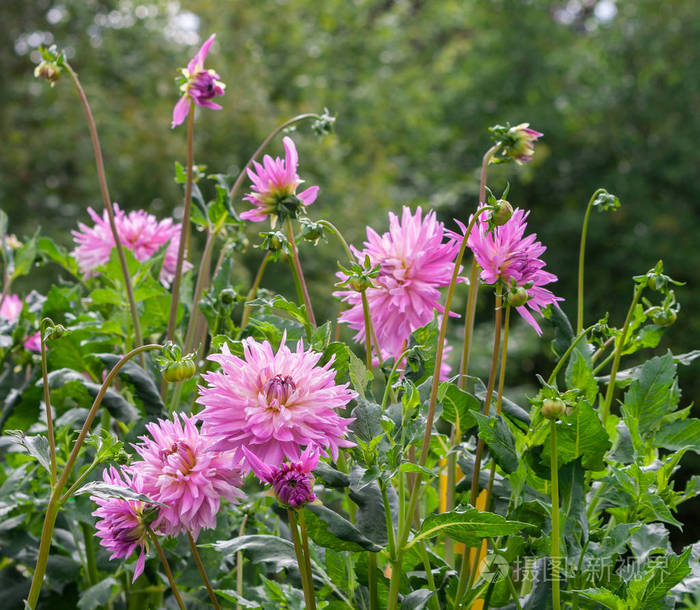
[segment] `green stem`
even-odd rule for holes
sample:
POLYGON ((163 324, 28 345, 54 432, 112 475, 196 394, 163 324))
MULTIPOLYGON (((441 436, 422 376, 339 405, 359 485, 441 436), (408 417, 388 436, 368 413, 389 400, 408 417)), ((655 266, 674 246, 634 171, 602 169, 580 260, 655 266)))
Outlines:
POLYGON ((307 565, 298 531, 296 513, 295 509, 288 509, 289 524, 296 555, 299 570, 301 577, 306 606, 307 609, 314 610, 316 606, 315 601, 315 597, 312 578, 310 570, 307 570, 307 565))
POLYGON ((387 382, 383 396, 381 406, 383 411, 385 410, 391 388, 392 379, 405 355, 411 350, 407 349, 401 352, 401 353, 394 363, 387 379, 387 382))
MULTIPOLYGON (((494 341, 491 364, 486 395, 482 412, 485 416, 489 414, 492 395, 495 384, 496 372, 500 353, 502 314, 502 298, 500 284, 496 292, 494 341)), ((483 440, 478 438, 471 483, 470 504, 475 507, 479 489, 479 482, 480 464, 484 445, 483 440)), ((456 599, 460 603, 466 589, 471 571, 469 556, 470 548, 465 546, 462 562, 460 569, 456 599)), ((478 549, 476 557, 478 564, 478 549)))
POLYGON ((77 75, 68 62, 64 62, 64 66, 69 73, 80 98, 87 121, 95 158, 99 184, 104 205, 108 215, 110 227, 117 251, 129 304, 135 339, 138 348, 143 342, 137 308, 131 283, 131 279, 122 244, 118 234, 112 202, 109 194, 101 149, 95 121, 85 93, 81 85, 77 75))
POLYGON ((561 559, 560 544, 559 507, 558 474, 558 463, 556 429, 556 420, 551 420, 550 436, 551 442, 551 476, 552 534, 551 550, 552 572, 552 590, 553 610, 560 610, 560 557, 561 559))
POLYGON ((380 479, 380 486, 382 497, 386 525, 388 544, 388 550, 390 559, 392 560, 396 559, 396 548, 395 535, 391 511, 385 482, 380 479))
POLYGON ((398 606, 398 596, 400 587, 401 573, 401 564, 399 559, 391 562, 392 571, 387 605, 387 610, 397 610, 398 606))
POLYGON ((51 541, 55 523, 60 506, 64 500, 61 495, 74 466, 81 448, 108 388, 120 369, 133 357, 148 350, 163 348, 158 344, 149 344, 134 348, 117 362, 105 379, 94 401, 59 479, 53 489, 49 501, 43 525, 37 561, 27 602, 32 610, 36 607, 43 582, 51 545, 51 541))
POLYGON ((378 610, 379 604, 377 585, 377 554, 371 551, 367 551, 368 555, 368 584, 369 594, 370 610, 378 610))
POLYGON ((221 609, 211 584, 209 580, 197 549, 196 544, 189 530, 187 533, 188 539, 192 553, 194 559, 213 605, 216 610, 221 610, 221 609))
POLYGON ((251 307, 248 303, 254 299, 256 295, 266 267, 271 258, 271 253, 267 251, 259 267, 250 290, 246 298, 246 302, 243 313, 240 325, 241 329, 245 327, 249 319, 251 307))
POLYGON ((207 237, 197 277, 192 304, 192 309, 186 332, 184 346, 184 353, 187 354, 191 352, 194 346, 193 345, 194 334, 197 321, 202 315, 199 311, 198 306, 203 290, 206 275, 205 268, 209 267, 214 242, 217 234, 213 231, 207 230, 207 237))
POLYGON ((43 385, 43 392, 46 411, 47 423, 47 430, 50 453, 51 479, 51 488, 55 487, 57 474, 55 438, 50 400, 50 392, 49 388, 46 349, 44 335, 44 320, 48 320, 52 324, 54 323, 46 317, 40 325, 40 335, 41 357, 43 385))
MULTIPOLYGON (((193 167, 194 163, 193 152, 193 137, 195 105, 192 104, 188 115, 186 181, 185 185, 184 208, 175 273, 172 285, 172 292, 168 323, 167 340, 173 341, 175 330, 182 272, 186 249, 189 241, 190 229, 191 198, 193 183, 193 167)), ((191 316, 195 316, 196 306, 193 302, 191 316)))
POLYGON ((597 197, 604 189, 598 189, 593 194, 589 201, 584 218, 581 236, 578 273, 578 296, 577 319, 577 334, 581 333, 583 326, 583 308, 584 286, 584 266, 585 250, 589 218, 594 202, 597 197))
POLYGON ((369 306, 365 291, 361 291, 361 296, 365 330, 365 337, 366 367, 368 371, 372 372, 372 353, 371 334, 370 330, 371 320, 369 310, 369 306))
POLYGON ((512 576, 509 570, 505 579, 507 585, 515 606, 517 610, 523 610, 519 600, 519 596, 512 579, 512 576))
POLYGON ((171 589, 181 610, 185 610, 185 607, 177 587, 170 567, 163 550, 158 541, 156 536, 153 531, 149 528, 148 533, 156 549, 167 576, 171 589))
POLYGON ((298 512, 302 546, 304 553, 305 566, 307 573, 307 578, 312 594, 313 603, 312 608, 315 608, 315 598, 313 584, 313 576, 311 564, 311 558, 309 549, 307 529, 306 527, 304 511, 303 509, 298 512))
POLYGON ((316 322, 311 303, 307 287, 300 262, 293 229, 291 221, 291 218, 287 218, 286 224, 287 226, 287 231, 291 252, 292 268, 295 278, 298 283, 306 310, 308 320, 312 327, 316 328, 316 322))
POLYGON ((355 259, 346 240, 340 231, 335 225, 330 222, 326 220, 321 220, 317 223, 327 228, 336 235, 341 243, 345 251, 349 261, 354 261, 355 259))
POLYGON ((427 604, 434 610, 440 610, 437 597, 437 592, 429 558, 424 542, 422 540, 419 544, 419 549, 425 572, 426 572, 426 578, 428 586, 434 593, 427 604))
POLYGON ((602 362, 593 369, 592 373, 594 376, 596 375, 608 365, 613 359, 615 355, 614 351, 608 355, 602 362))
POLYGON ((579 333, 572 342, 557 363, 550 376, 547 382, 550 385, 554 384, 557 376, 564 364, 580 341, 586 336, 589 331, 593 329, 594 324, 579 332, 579 333))
POLYGON ((616 345, 609 383, 606 394, 601 417, 603 426, 605 426, 610 409, 615 389, 615 382, 622 352, 626 341, 628 328, 632 319, 634 310, 641 296, 643 289, 642 284, 636 284, 633 299, 626 318, 620 335, 616 345))
MULTIPOLYGON (((236 589, 239 599, 242 598, 243 590, 243 552, 239 550, 236 556, 236 589)), ((238 536, 242 537, 244 533, 248 517, 247 513, 243 516, 238 536)), ((240 610, 241 606, 237 602, 236 610, 240 610)))
POLYGON ((94 542, 94 530, 86 523, 81 521, 79 524, 83 535, 88 578, 89 583, 91 586, 97 584, 99 581, 99 577, 96 565, 94 542))

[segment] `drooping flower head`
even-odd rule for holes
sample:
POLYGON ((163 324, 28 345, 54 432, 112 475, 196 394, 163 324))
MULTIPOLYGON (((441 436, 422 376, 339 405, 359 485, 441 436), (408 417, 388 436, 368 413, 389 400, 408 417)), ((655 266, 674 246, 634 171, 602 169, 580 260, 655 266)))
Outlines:
MULTIPOLYGON (((91 514, 99 519, 96 523, 97 535, 102 546, 113 553, 109 559, 122 558, 128 558, 136 548, 140 548, 140 554, 134 570, 133 582, 140 576, 144 569, 147 545, 148 527, 155 529, 158 525, 159 518, 157 509, 139 500, 128 500, 117 497, 105 498, 93 495, 91 499, 98 505, 98 509, 91 514)), ((136 480, 132 480, 128 474, 111 467, 103 471, 103 478, 104 482, 141 493, 145 493, 136 480)))
MULTIPOLYGON (((434 211, 430 211, 423 217, 420 206, 413 215, 408 207, 404 205, 401 219, 389 212, 390 230, 381 236, 370 227, 366 228, 367 236, 363 250, 351 249, 360 262, 368 256, 372 265, 380 265, 380 272, 366 292, 370 313, 379 345, 383 354, 397 358, 413 332, 433 319, 435 311, 442 312, 443 308, 440 304, 440 288, 449 284, 454 270, 453 262, 460 248, 459 240, 452 234, 445 231, 443 223, 437 220, 434 211)), ((366 339, 361 294, 354 291, 338 291, 333 294, 351 306, 338 318, 356 331, 355 340, 362 343, 366 339)), ((341 280, 347 279, 343 273, 338 273, 341 280)))
MULTIPOLYGON (((143 262, 151 258, 164 244, 168 244, 160 276, 160 282, 167 286, 174 276, 180 237, 181 225, 175 225, 170 217, 159 221, 152 215, 143 210, 134 210, 127 214, 119 208, 118 204, 114 204, 115 223, 120 242, 126 248, 132 251, 136 259, 143 262)), ((80 270, 88 275, 98 267, 107 263, 115 243, 109 222, 108 214, 105 209, 101 218, 91 207, 87 211, 95 223, 94 227, 89 227, 83 223, 79 223, 79 231, 72 230, 74 241, 78 244, 71 254, 77 259, 80 270)), ((185 271, 193 266, 186 260, 182 266, 185 271)))
POLYGON ((322 450, 329 450, 333 458, 337 458, 339 448, 354 446, 352 442, 346 439, 347 428, 352 419, 340 417, 336 411, 345 407, 357 394, 348 389, 348 384, 336 385, 334 371, 330 368, 332 361, 317 367, 321 354, 304 349, 303 342, 299 340, 294 353, 285 344, 286 335, 276 353, 267 341, 260 343, 251 338, 243 339, 244 355, 242 359, 231 354, 227 346, 223 346, 221 354, 212 355, 208 358, 221 365, 221 371, 206 373, 202 375, 207 384, 199 387, 197 402, 206 408, 198 414, 203 422, 202 432, 215 441, 214 448, 222 450, 235 450, 236 459, 245 457, 240 449, 244 446, 260 460, 269 465, 279 465, 286 457, 293 461, 298 460, 303 447, 313 444, 322 450))
POLYGON ((308 206, 316 200, 319 186, 312 186, 297 194, 297 188, 302 182, 297 173, 298 157, 295 145, 291 138, 285 137, 283 141, 285 152, 285 159, 277 158, 273 159, 268 155, 264 155, 263 164, 253 162, 254 171, 248 168, 247 173, 253 183, 252 192, 247 194, 243 199, 255 205, 253 209, 243 212, 241 218, 255 222, 261 222, 270 216, 274 227, 278 215, 281 219, 289 216, 296 218, 301 205, 308 206))
MULTIPOLYGON (((0 318, 5 318, 8 322, 13 323, 19 318, 24 304, 21 298, 15 294, 7 294, 2 302, 0 306, 0 318)), ((38 331, 26 338, 24 345, 26 349, 37 353, 41 351, 40 342, 40 332, 38 331)))
POLYGON ((541 328, 528 309, 539 314, 542 308, 563 299, 554 295, 544 286, 557 280, 556 276, 544 270, 545 264, 539 257, 547 250, 537 239, 536 233, 524 236, 529 212, 516 208, 511 218, 504 225, 496 227, 489 231, 486 212, 484 212, 470 234, 468 244, 474 254, 476 261, 482 269, 481 280, 487 284, 494 284, 501 282, 506 291, 514 288, 523 288, 527 293, 527 303, 515 307, 519 314, 541 335, 541 328))
POLYGON ((491 161, 497 163, 512 160, 519 164, 531 161, 534 154, 534 144, 543 134, 530 128, 528 123, 524 123, 511 127, 509 123, 505 125, 496 125, 489 128, 492 139, 498 143, 499 147, 491 161))
POLYGON ((189 63, 186 69, 181 69, 182 77, 179 77, 180 89, 183 95, 174 107, 171 129, 183 122, 189 112, 192 100, 199 106, 218 110, 223 108, 211 100, 215 97, 224 95, 225 84, 219 80, 220 76, 213 70, 206 70, 203 65, 216 35, 212 34, 204 43, 197 53, 189 63))
POLYGON ((240 491, 241 477, 231 452, 211 451, 211 441, 201 436, 195 424, 196 417, 175 413, 173 420, 160 420, 145 426, 150 436, 140 436, 141 443, 133 446, 143 459, 132 464, 129 470, 139 485, 149 497, 162 504, 160 528, 165 534, 175 536, 188 530, 196 540, 201 528, 216 528, 216 516, 220 508, 222 497, 235 504, 244 494, 240 491))
POLYGON ((256 455, 243 446, 242 450, 249 465, 255 474, 257 478, 272 485, 276 496, 281 505, 297 509, 315 500, 316 496, 313 491, 314 478, 311 473, 319 463, 319 451, 310 444, 300 456, 299 460, 291 462, 285 462, 278 466, 271 466, 258 459, 256 455))

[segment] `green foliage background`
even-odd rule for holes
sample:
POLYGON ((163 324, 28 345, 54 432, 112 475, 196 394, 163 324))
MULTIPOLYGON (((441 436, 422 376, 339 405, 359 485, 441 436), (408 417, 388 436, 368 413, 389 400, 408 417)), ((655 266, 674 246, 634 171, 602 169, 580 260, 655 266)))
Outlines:
MULTIPOLYGON (((173 79, 210 31, 218 36, 208 62, 228 85, 222 111, 198 115, 194 157, 214 172, 237 172, 269 130, 294 114, 328 108, 337 116, 336 135, 319 141, 305 127, 296 135, 305 180, 322 188, 311 216, 331 218, 351 242, 360 243, 367 223, 381 230, 387 225, 386 211, 411 202, 435 208, 444 219, 466 219, 476 204, 479 159, 489 144, 486 127, 497 122, 528 122, 545 134, 532 163, 522 166, 511 180, 511 202, 531 211, 529 226, 549 248, 548 266, 560 279, 555 292, 567 299, 563 309, 574 316, 579 231, 587 199, 599 185, 620 196, 622 207, 616 214, 593 215, 589 232, 586 292, 587 322, 611 309, 612 320, 620 324, 632 295, 631 275, 643 273, 662 257, 667 273, 688 285, 676 291, 684 309, 658 349, 685 352, 700 346, 700 259, 696 250, 700 195, 697 174, 700 133, 700 7, 695 0, 638 1, 555 0, 403 0, 294 0, 158 2, 71 0, 61 2, 5 0, 0 4, 0 131, 0 206, 10 215, 10 227, 20 238, 38 229, 67 246, 77 221, 87 221, 86 205, 101 207, 90 143, 75 93, 66 81, 52 88, 32 77, 37 45, 55 42, 66 50, 88 93, 101 134, 112 197, 126 209, 146 207, 159 216, 177 213, 181 200, 180 187, 173 182, 173 161, 184 161, 184 128, 169 130, 171 110, 178 96, 173 79)), ((336 315, 330 289, 338 251, 332 242, 314 250, 304 247, 301 254, 322 319, 336 315)), ((508 372, 512 386, 531 382, 532 370, 548 366, 547 352, 523 348, 522 370, 508 372)), ((685 403, 690 403, 700 387, 690 368, 680 367, 685 403)), ((238 273, 242 279, 254 273, 261 252, 251 249, 238 273)), ((507 169, 493 168, 491 185, 504 188, 507 169)), ((17 290, 38 287, 32 275, 17 290)), ((523 342, 534 344, 534 334, 522 331, 523 342)), ((488 305, 482 300, 481 320, 487 319, 488 305)), ((289 282, 284 271, 276 281, 289 282)), ((282 151, 278 141, 270 152, 282 151)), ((258 226, 249 233, 256 241, 258 226)))

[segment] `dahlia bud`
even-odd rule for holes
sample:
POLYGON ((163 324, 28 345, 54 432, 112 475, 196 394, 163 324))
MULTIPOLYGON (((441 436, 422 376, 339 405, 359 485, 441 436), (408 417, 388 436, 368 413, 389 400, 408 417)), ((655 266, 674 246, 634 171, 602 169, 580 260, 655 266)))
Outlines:
POLYGON ((544 399, 542 403, 541 412, 544 417, 551 420, 556 420, 561 418, 566 411, 565 403, 561 399, 555 398, 557 399, 544 399))
POLYGON ((42 60, 36 67, 34 71, 34 75, 36 78, 45 79, 50 82, 52 87, 53 87, 56 81, 60 78, 61 70, 55 63, 49 62, 42 60))
POLYGON ((260 233, 260 236, 264 238, 261 246, 260 247, 273 253, 282 251, 287 252, 288 250, 288 241, 285 235, 277 230, 264 233, 260 233))
POLYGON ((529 128, 529 123, 522 123, 512 127, 507 122, 505 126, 499 125, 489 128, 493 138, 500 146, 497 157, 492 160, 495 162, 503 162, 511 159, 519 163, 531 161, 534 153, 534 144, 543 134, 534 130, 529 128))
POLYGON ((222 304, 227 305, 231 305, 235 303, 237 295, 235 290, 232 288, 224 288, 219 294, 219 298, 222 304))
POLYGON ((651 318, 653 323, 659 326, 670 326, 675 322, 677 318, 677 314, 674 310, 670 309, 664 309, 660 307, 656 307, 650 312, 651 318))
POLYGON ((336 118, 332 116, 327 108, 324 108, 323 114, 313 122, 311 127, 315 134, 320 137, 321 136, 332 133, 334 129, 334 125, 336 118))
POLYGON ((490 222, 495 226, 501 226, 510 220, 513 213, 513 209, 510 203, 504 199, 498 199, 494 205, 490 217, 490 222))
POLYGON ((161 373, 164 379, 169 382, 179 382, 188 380, 196 373, 197 369, 195 360, 196 356, 196 352, 191 353, 183 356, 180 347, 171 342, 167 342, 163 350, 163 356, 157 358, 161 373))
POLYGON ((529 299, 529 295, 526 289, 522 286, 516 286, 509 290, 506 296, 508 305, 515 307, 519 307, 525 305, 529 299))
POLYGON ((300 218, 300 222, 302 226, 302 238, 316 246, 320 239, 325 239, 322 224, 314 222, 306 218, 300 218))

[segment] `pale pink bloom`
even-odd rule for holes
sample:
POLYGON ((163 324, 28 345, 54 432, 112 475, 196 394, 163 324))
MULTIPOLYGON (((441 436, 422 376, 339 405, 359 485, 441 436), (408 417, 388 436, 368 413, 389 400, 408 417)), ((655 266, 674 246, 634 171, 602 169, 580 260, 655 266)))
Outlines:
MULTIPOLYGON (((155 508, 147 503, 137 500, 127 500, 117 497, 103 498, 94 496, 90 498, 97 504, 98 508, 92 515, 99 518, 96 523, 97 535, 101 545, 112 553, 109 559, 122 558, 128 558, 136 548, 140 548, 140 554, 134 570, 133 583, 140 576, 144 569, 149 524, 152 529, 157 528, 159 519, 155 508)), ((136 480, 132 480, 128 474, 113 467, 109 467, 103 471, 103 482, 128 489, 140 493, 145 493, 136 480)))
POLYGON ((241 214, 241 218, 255 222, 261 222, 271 216, 274 222, 276 217, 286 214, 295 217, 300 202, 303 206, 308 206, 316 200, 319 186, 312 186, 297 194, 297 188, 302 182, 297 173, 298 157, 295 145, 291 138, 285 137, 283 141, 285 152, 285 159, 277 158, 273 159, 268 155, 264 155, 263 164, 253 162, 254 171, 248 168, 247 173, 253 183, 252 192, 247 194, 243 199, 251 203, 256 207, 241 214))
POLYGON ((241 475, 231 453, 211 450, 211 440, 202 437, 195 424, 197 417, 175 413, 173 421, 161 420, 146 426, 149 436, 139 437, 142 442, 134 447, 143 460, 133 463, 129 469, 140 486, 150 498, 162 504, 160 528, 165 534, 175 536, 188 530, 196 540, 201 528, 210 529, 216 527, 216 517, 221 505, 221 497, 235 504, 244 494, 240 491, 241 475))
POLYGON ((534 154, 534 144, 543 134, 530 128, 528 123, 523 123, 511 128, 507 134, 510 138, 512 142, 507 150, 508 154, 518 163, 531 161, 534 154))
POLYGON ((192 100, 199 106, 218 110, 223 107, 211 101, 215 96, 224 96, 225 84, 219 80, 220 76, 213 70, 206 70, 203 65, 216 35, 212 34, 204 43, 197 53, 188 64, 187 68, 181 70, 183 77, 180 89, 183 95, 174 107, 171 129, 180 124, 185 120, 190 109, 192 100))
POLYGON ((198 414, 203 422, 202 433, 212 438, 218 450, 236 450, 236 458, 244 458, 240 448, 245 447, 263 462, 272 465, 279 465, 285 457, 293 461, 299 459, 302 447, 313 444, 323 450, 329 449, 333 459, 337 458, 339 448, 354 446, 346 437, 351 419, 340 417, 336 411, 342 409, 357 395, 345 385, 335 385, 335 373, 331 368, 332 361, 317 367, 321 354, 304 350, 303 342, 299 340, 294 353, 285 344, 285 336, 276 354, 268 342, 260 343, 251 338, 243 339, 244 359, 230 354, 228 347, 224 344, 221 354, 212 355, 208 358, 221 365, 221 371, 206 373, 202 375, 208 385, 199 387, 198 403, 206 408, 198 414))
MULTIPOLYGON (((381 236, 370 227, 366 228, 367 236, 363 250, 351 249, 361 263, 368 255, 372 266, 380 265, 379 275, 371 281, 376 286, 366 290, 370 314, 383 356, 398 357, 408 343, 411 333, 431 321, 436 312, 444 312, 440 302, 440 288, 449 285, 454 269, 454 260, 459 250, 460 244, 456 236, 444 230, 444 225, 436 219, 434 211, 430 211, 423 218, 420 206, 413 215, 408 207, 404 205, 401 219, 389 212, 390 230, 381 236)), ((342 290, 333 293, 351 306, 338 318, 356 331, 355 340, 361 343, 365 342, 365 327, 361 296, 357 291, 342 290)), ((340 280, 347 279, 344 274, 338 273, 340 280)))
POLYGON ((505 292, 513 286, 525 287, 529 298, 525 305, 515 307, 519 314, 541 335, 541 328, 528 309, 540 314, 541 308, 564 299, 554 295, 543 286, 557 280, 557 276, 543 270, 546 263, 539 258, 547 249, 537 239, 534 233, 523 238, 527 225, 526 220, 530 213, 516 208, 508 222, 489 231, 487 219, 488 213, 484 211, 470 234, 468 244, 474 254, 476 261, 482 269, 481 280, 487 284, 502 283, 505 292))
MULTIPOLYGON (((18 295, 14 294, 7 294, 0 307, 0 317, 5 318, 8 322, 13 323, 19 318, 24 304, 18 295)), ((31 335, 25 340, 24 345, 25 349, 32 351, 37 353, 41 351, 40 332, 38 331, 31 335)))
MULTIPOLYGON (((114 204, 115 223, 120 242, 126 248, 132 251, 136 259, 141 262, 148 260, 165 244, 169 244, 160 274, 160 281, 167 287, 174 276, 181 225, 175 225, 170 217, 159 221, 152 215, 143 210, 134 210, 127 214, 119 208, 118 204, 114 204)), ((108 214, 105 209, 101 218, 91 207, 87 211, 95 223, 93 228, 79 222, 80 231, 72 230, 74 241, 79 245, 71 252, 77 260, 80 270, 89 276, 96 268, 108 262, 115 243, 109 222, 108 214)), ((191 269, 192 265, 184 260, 183 270, 191 269)))
POLYGON ((314 477, 311 473, 319 463, 319 451, 310 444, 301 455, 298 461, 288 462, 283 463, 279 466, 271 466, 258 459, 256 455, 243 446, 242 450, 249 465, 252 469, 257 478, 272 485, 276 496, 281 505, 297 509, 315 500, 316 496, 313 492, 314 477))

